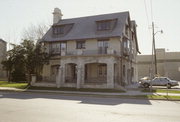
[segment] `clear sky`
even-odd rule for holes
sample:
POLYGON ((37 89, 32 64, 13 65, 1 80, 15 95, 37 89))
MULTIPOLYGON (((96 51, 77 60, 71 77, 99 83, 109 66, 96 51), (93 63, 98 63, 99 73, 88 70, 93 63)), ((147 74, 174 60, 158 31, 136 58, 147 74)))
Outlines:
POLYGON ((125 11, 129 11, 132 20, 135 20, 138 26, 137 29, 137 34, 138 38, 139 48, 142 54, 150 54, 152 49, 151 44, 152 46, 152 39, 151 28, 152 19, 155 23, 155 32, 162 29, 164 32, 163 34, 157 33, 155 37, 156 39, 156 48, 165 48, 169 51, 180 51, 180 0, 0 0, 0 38, 4 39, 5 41, 18 44, 21 40, 23 31, 24 28, 28 28, 32 24, 36 25, 37 24, 43 23, 51 25, 52 23, 52 13, 54 8, 56 7, 60 8, 63 14, 63 18, 70 18, 86 16, 102 14, 120 12, 125 11))

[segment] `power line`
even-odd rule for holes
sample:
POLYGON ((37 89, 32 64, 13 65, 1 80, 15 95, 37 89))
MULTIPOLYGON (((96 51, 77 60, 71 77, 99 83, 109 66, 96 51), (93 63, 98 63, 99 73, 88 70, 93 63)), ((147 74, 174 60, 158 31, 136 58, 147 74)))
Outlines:
POLYGON ((145 10, 146 14, 146 18, 149 26, 149 20, 147 8, 146 4, 146 0, 144 0, 145 10))
POLYGON ((153 14, 153 10, 152 3, 153 5, 152 1, 153 0, 150 1, 151 9, 151 19, 153 23, 154 19, 153 14))

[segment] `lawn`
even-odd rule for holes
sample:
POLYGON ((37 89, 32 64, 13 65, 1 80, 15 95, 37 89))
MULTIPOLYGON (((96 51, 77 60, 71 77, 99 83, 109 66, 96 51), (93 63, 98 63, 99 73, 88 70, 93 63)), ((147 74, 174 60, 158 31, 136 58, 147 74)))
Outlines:
POLYGON ((0 87, 9 87, 14 88, 25 89, 27 87, 27 83, 18 83, 10 82, 10 83, 6 81, 0 81, 0 87))
MULTIPOLYGON (((152 92, 155 93, 167 93, 167 89, 153 89, 152 92)), ((180 94, 180 90, 173 90, 175 89, 171 90, 173 89, 168 89, 168 93, 171 93, 180 94)), ((143 89, 142 92, 150 92, 150 90, 148 89, 143 89)))

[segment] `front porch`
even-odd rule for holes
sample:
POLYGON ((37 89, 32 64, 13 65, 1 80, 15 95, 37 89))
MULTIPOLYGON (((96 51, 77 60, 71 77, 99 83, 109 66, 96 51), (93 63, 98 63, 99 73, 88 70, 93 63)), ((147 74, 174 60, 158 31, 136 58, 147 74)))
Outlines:
POLYGON ((60 87, 64 87, 77 88, 77 89, 82 88, 100 88, 104 89, 108 88, 109 89, 118 88, 122 88, 121 71, 121 66, 119 59, 112 56, 104 56, 100 57, 79 57, 81 58, 67 57, 61 60, 61 62, 57 65, 51 65, 51 74, 48 78, 44 77, 41 83, 36 81, 35 83, 39 83, 43 84, 39 86, 42 86, 44 83, 46 87, 49 83, 49 86, 54 86, 60 88, 60 87))
POLYGON ((115 70, 115 62, 111 61, 114 60, 114 57, 101 57, 95 58, 89 57, 73 58, 68 57, 70 58, 65 57, 67 58, 63 60, 62 58, 61 63, 61 65, 59 69, 58 77, 57 81, 56 81, 59 86, 57 87, 67 87, 86 88, 115 88, 115 73, 116 75, 115 70))

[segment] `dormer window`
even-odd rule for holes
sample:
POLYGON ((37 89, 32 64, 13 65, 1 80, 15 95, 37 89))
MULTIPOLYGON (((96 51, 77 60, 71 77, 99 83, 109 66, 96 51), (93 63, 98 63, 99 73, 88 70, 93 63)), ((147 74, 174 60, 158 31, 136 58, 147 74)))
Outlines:
POLYGON ((97 22, 97 30, 99 31, 106 30, 110 30, 110 21, 99 21, 101 22, 97 22))
POLYGON ((114 28, 117 21, 117 19, 114 19, 110 20, 106 20, 96 21, 97 25, 97 31, 113 30, 112 29, 114 28))
POLYGON ((57 35, 60 34, 64 34, 64 26, 54 26, 53 29, 53 34, 57 35))
POLYGON ((72 28, 74 24, 72 23, 68 24, 60 25, 53 25, 52 27, 53 31, 53 35, 58 35, 63 36, 67 34, 72 28))

